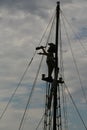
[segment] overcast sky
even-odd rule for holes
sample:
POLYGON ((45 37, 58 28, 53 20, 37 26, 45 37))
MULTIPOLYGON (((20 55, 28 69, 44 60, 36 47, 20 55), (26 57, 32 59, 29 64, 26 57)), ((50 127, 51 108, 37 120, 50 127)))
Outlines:
MULTIPOLYGON (((35 51, 35 48, 38 44, 45 29, 51 18, 56 7, 56 0, 0 0, 0 114, 2 113, 5 107, 17 85, 28 63, 31 59, 35 51)), ((80 77, 81 78, 86 95, 87 95, 87 87, 86 89, 87 82, 86 80, 87 74, 87 45, 87 2, 86 0, 61 0, 61 9, 63 13, 70 25, 66 23, 72 43, 71 43, 73 50, 75 53, 75 57, 77 61, 76 63, 79 69, 80 77), (71 29, 70 24, 75 32, 74 35, 71 29), (78 41, 78 36, 82 43, 82 44, 78 41)), ((40 56, 36 55, 36 56, 25 77, 22 83, 3 117, 0 121, 0 130, 18 130, 21 118, 23 114, 27 99, 31 89, 40 60, 40 56)), ((64 56, 64 61, 65 77, 66 83, 72 95, 76 101, 78 107, 81 113, 82 117, 87 125, 87 108, 80 85, 80 83, 73 60, 69 45, 68 44, 66 39, 66 35, 64 29, 63 22, 61 22, 61 26, 63 29, 61 29, 63 38, 62 40, 63 44, 64 56)), ((40 73, 37 85, 35 89, 31 103, 31 106, 27 114, 26 121, 24 125, 24 130, 35 130, 36 127, 43 114, 44 110, 44 101, 45 83, 41 79, 41 75, 40 73)), ((85 130, 83 125, 78 117, 76 111, 70 108, 74 108, 73 105, 70 105, 71 101, 67 95, 68 104, 67 102, 69 113, 68 115, 69 119, 69 128, 72 130, 85 130)), ((43 65, 42 70, 46 72, 45 65, 43 65)))

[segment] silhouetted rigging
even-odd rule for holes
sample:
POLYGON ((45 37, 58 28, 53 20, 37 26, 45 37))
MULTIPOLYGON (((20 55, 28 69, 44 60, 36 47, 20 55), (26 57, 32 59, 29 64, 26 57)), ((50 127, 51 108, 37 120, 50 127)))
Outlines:
MULTIPOLYGON (((48 81, 48 86, 46 90, 46 102, 45 106, 44 121, 44 130, 62 130, 62 126, 61 111, 60 93, 60 86, 62 87, 62 91, 63 91, 63 87, 65 86, 65 82, 63 81, 64 79, 64 73, 62 54, 61 35, 61 31, 60 34, 60 38, 59 35, 60 27, 59 29, 60 21, 60 4, 58 1, 57 9, 57 13, 56 17, 57 15, 56 26, 56 36, 55 47, 56 47, 54 52, 54 56, 52 50, 51 51, 52 55, 50 54, 52 56, 50 57, 55 59, 54 65, 55 63, 55 66, 53 66, 52 71, 51 70, 49 75, 49 70, 50 66, 48 66, 48 77, 45 77, 45 74, 42 75, 42 80, 46 81, 47 83, 48 81), (58 48, 58 44, 60 41, 60 67, 58 63, 59 62, 58 55, 59 57, 58 48), (52 77, 53 67, 54 69, 54 77, 52 77)), ((69 91, 70 90, 67 90, 69 95, 76 110, 78 114, 78 115, 82 122, 85 129, 87 129, 86 125, 76 105, 69 91)), ((82 85, 82 84, 79 71, 77 66, 76 61, 74 57, 73 51, 70 45, 70 48, 73 58, 74 63, 79 77, 81 88, 82 86, 83 95, 84 93, 84 98, 86 99, 85 93, 83 88, 82 85)), ((65 130, 69 129, 68 128, 67 112, 66 112, 65 108, 63 108, 64 112, 65 122, 65 130)), ((47 52, 45 51, 45 47, 42 46, 35 49, 42 49, 43 51, 43 53, 41 52, 38 54, 45 55, 47 56, 47 52)), ((63 103, 65 102, 63 93, 62 93, 63 99, 63 103)), ((51 60, 49 64, 53 64, 52 63, 52 58, 51 60)), ((83 45, 81 43, 81 45, 83 48, 85 50, 83 45)), ((66 86, 64 89, 67 89, 66 86)), ((54 46, 54 43, 50 43, 53 44, 54 46)), ((68 41, 69 43, 69 40, 68 41)), ((48 49, 49 51, 49 48, 48 49)))
MULTIPOLYGON (((20 122, 19 129, 20 130, 21 130, 25 117, 27 111, 29 107, 31 99, 36 83, 40 69, 42 64, 43 58, 45 55, 47 58, 46 62, 47 64, 48 70, 48 74, 46 78, 45 75, 46 74, 42 74, 42 80, 46 82, 47 83, 46 90, 46 98, 45 107, 45 111, 37 127, 36 126, 36 130, 38 130, 39 126, 44 119, 44 123, 43 130, 61 130, 63 129, 62 124, 61 105, 61 89, 62 89, 63 107, 65 122, 65 130, 68 130, 68 128, 67 111, 64 105, 66 105, 66 100, 64 94, 65 89, 66 89, 71 100, 82 123, 85 129, 87 130, 87 127, 79 111, 77 106, 74 101, 72 96, 65 82, 64 73, 63 59, 62 48, 61 32, 60 25, 60 16, 61 12, 63 13, 61 9, 60 11, 60 2, 57 2, 56 13, 56 34, 55 41, 51 42, 49 42, 50 37, 55 20, 55 15, 52 17, 50 22, 47 27, 45 32, 44 33, 38 46, 35 51, 33 56, 27 66, 16 88, 7 104, 0 117, 1 120, 7 109, 15 94, 17 90, 21 84, 23 79, 27 72, 36 54, 37 50, 41 50, 41 52, 37 54, 43 55, 40 62, 32 87, 30 94, 28 98, 22 118, 20 122), (41 43, 44 36, 48 28, 50 23, 51 23, 51 27, 47 41, 45 46, 42 46, 41 43), (46 50, 48 46, 48 50, 46 52, 46 50), (60 53, 59 51, 60 48, 60 53)), ((86 95, 84 90, 80 75, 79 71, 73 51, 71 45, 70 46, 70 50, 72 54, 74 64, 79 78, 80 84, 81 85, 84 97, 87 103, 86 95)), ((66 35, 68 39, 68 42, 70 42, 69 39, 67 32, 68 31, 66 31, 66 35)), ((86 50, 82 43, 81 44, 81 45, 85 51, 87 51, 86 50)), ((65 24, 63 21, 64 26, 65 28, 65 24)), ((66 27, 65 29, 66 30, 66 27)))

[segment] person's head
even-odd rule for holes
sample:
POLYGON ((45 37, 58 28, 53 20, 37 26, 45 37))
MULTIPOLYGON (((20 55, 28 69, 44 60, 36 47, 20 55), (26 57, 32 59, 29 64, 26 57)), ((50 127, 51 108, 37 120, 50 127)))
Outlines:
POLYGON ((55 53, 56 49, 56 45, 55 45, 52 43, 48 43, 49 46, 48 51, 49 52, 55 53))

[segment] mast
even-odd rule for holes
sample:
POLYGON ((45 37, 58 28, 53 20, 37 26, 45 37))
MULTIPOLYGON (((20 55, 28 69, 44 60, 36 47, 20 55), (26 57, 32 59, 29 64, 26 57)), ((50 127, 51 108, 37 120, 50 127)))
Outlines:
POLYGON ((59 19, 60 15, 60 2, 57 2, 56 13, 56 29, 55 44, 53 43, 48 43, 49 47, 47 51, 47 53, 44 46, 37 47, 36 50, 41 50, 43 51, 37 54, 44 55, 48 56, 47 57, 46 64, 47 62, 48 70, 48 77, 45 77, 45 74, 42 74, 42 80, 47 82, 48 84, 47 90, 46 93, 46 98, 45 111, 44 126, 44 130, 62 130, 61 112, 60 95, 60 84, 62 84, 65 82, 62 79, 62 77, 59 77, 59 73, 58 56, 58 49, 59 33, 59 25, 60 17, 59 19), (54 72, 54 77, 52 77, 52 72, 54 72), (52 115, 52 119, 51 117, 52 115))
MULTIPOLYGON (((55 43, 56 47, 55 58, 55 62, 54 77, 54 82, 55 82, 54 86, 55 84, 54 88, 55 86, 54 90, 53 105, 53 130, 57 130, 57 111, 58 111, 58 118, 61 118, 59 116, 61 116, 61 114, 60 110, 59 110, 56 109, 60 109, 60 95, 59 84, 57 79, 58 79, 59 68, 58 63, 58 41, 59 27, 59 21, 60 7, 60 3, 58 0, 56 10, 56 34, 55 43), (58 100, 59 100, 57 105, 57 98, 58 96, 58 100), (57 92, 58 90, 58 94, 57 92)), ((60 130, 60 128, 59 128, 61 124, 61 122, 59 120, 60 120, 62 119, 58 119, 58 125, 58 130, 60 130)))

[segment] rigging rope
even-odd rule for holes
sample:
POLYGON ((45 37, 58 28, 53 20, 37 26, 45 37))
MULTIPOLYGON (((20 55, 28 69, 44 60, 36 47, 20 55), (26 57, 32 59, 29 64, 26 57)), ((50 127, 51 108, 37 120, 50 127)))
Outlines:
POLYGON ((74 56, 74 55, 71 44, 68 34, 66 30, 66 27, 63 19, 63 23, 65 30, 65 31, 68 41, 71 51, 71 52, 73 59, 76 69, 80 83, 83 94, 84 98, 86 102, 86 106, 87 104, 87 100, 85 90, 84 90, 82 81, 80 75, 79 71, 76 60, 74 56))
MULTIPOLYGON (((22 80, 23 82, 24 77, 28 70, 35 56, 37 51, 35 50, 34 54, 33 55, 26 68, 18 84, 16 88, 12 94, 7 104, 6 105, 6 106, 0 116, 0 120, 1 120, 5 113, 7 109, 15 94, 21 84, 22 80)), ((54 15, 53 15, 50 20, 48 25, 47 26, 45 30, 39 43, 38 46, 40 45, 46 33, 48 28, 52 21, 54 17, 54 15)))
MULTIPOLYGON (((65 85, 65 81, 64 83, 65 87, 70 97, 75 108, 78 114, 78 115, 80 118, 86 130, 87 130, 86 124, 85 123, 76 105, 74 101, 72 96, 71 95, 69 90, 66 84, 65 85)), ((62 68, 62 70, 63 72, 64 71, 63 64, 64 63, 60 61, 62 65, 61 64, 62 68)), ((62 46, 60 46, 60 51, 62 51, 62 46)), ((63 74, 63 79, 64 77, 64 73, 62 72, 61 75, 63 74)), ((63 57, 61 53, 61 61, 63 57)), ((64 128, 67 129, 69 127, 67 126, 64 128)), ((64 115, 66 116, 66 114, 64 115)), ((67 120, 65 121, 67 122, 67 120)), ((60 45, 61 45, 61 44, 60 43, 60 45)), ((64 109, 64 111, 65 111, 65 110, 64 109)), ((67 117, 65 117, 65 118, 66 118, 67 117)), ((66 123, 65 122, 65 124, 66 124, 66 123)), ((67 125, 68 125, 69 124, 67 124, 67 125)))
POLYGON ((70 27, 71 31, 72 29, 73 35, 74 33, 76 37, 77 37, 80 44, 83 49, 86 53, 87 55, 87 50, 83 44, 80 39, 80 35, 79 34, 77 35, 71 24, 70 22, 69 24, 69 22, 65 16, 62 10, 61 11, 60 9, 61 13, 70 27))
POLYGON ((44 115, 43 115, 36 128, 36 130, 38 130, 39 127, 44 117, 44 115))
POLYGON ((19 130, 21 130, 21 128, 23 121, 25 117, 25 115, 29 105, 30 105, 30 101, 35 87, 36 83, 39 73, 43 59, 43 56, 42 56, 39 67, 37 71, 35 79, 30 93, 27 103, 25 110, 20 123, 19 130))
MULTIPOLYGON (((33 84, 30 95, 29 96, 25 110, 23 115, 19 126, 19 130, 21 130, 21 129, 25 116, 26 113, 29 105, 30 105, 30 102, 34 88, 35 87, 38 76, 41 66, 44 56, 43 55, 38 69, 38 70, 33 84)), ((46 46, 47 46, 50 35, 51 31, 52 31, 52 27, 55 19, 55 14, 53 18, 52 16, 53 19, 50 31, 46 44, 46 46)))
MULTIPOLYGON (((63 84, 61 84, 62 94, 63 105, 64 119, 64 124, 65 130, 68 130, 68 125, 67 112, 67 107, 66 100, 65 89, 63 84)), ((60 45, 60 78, 61 76, 64 81, 64 71, 63 58, 63 53, 61 52, 63 52, 62 48, 62 44, 61 33, 61 22, 60 25, 60 43, 59 41, 60 45)))
POLYGON ((68 93, 73 104, 77 112, 79 117, 81 120, 83 124, 83 125, 85 128, 87 130, 87 127, 79 111, 74 101, 72 96, 71 95, 69 90, 66 84, 64 83, 66 89, 68 93))
POLYGON ((33 57, 32 57, 30 62, 29 63, 22 76, 15 90, 12 94, 12 95, 7 104, 5 108, 0 116, 0 120, 1 120, 5 113, 8 107, 14 96, 22 81, 23 80, 26 73, 33 60, 33 57))
MULTIPOLYGON (((86 95, 82 84, 82 83, 81 79, 78 68, 75 58, 73 52, 70 42, 67 31, 66 32, 66 27, 63 19, 63 23, 64 25, 67 38, 68 38, 69 44, 71 51, 74 63, 79 77, 80 85, 81 83, 81 88, 83 92, 84 97, 86 101, 86 105, 87 103, 86 95)), ((82 122, 86 130, 87 130, 87 127, 78 109, 72 97, 66 84, 64 82, 64 84, 69 95, 75 108, 77 112, 79 117, 80 117, 80 119, 82 122)), ((84 46, 83 47, 84 49, 84 46)), ((62 67, 63 67, 63 66, 62 65, 62 67)), ((63 68, 63 70, 64 70, 64 69, 63 68)))

